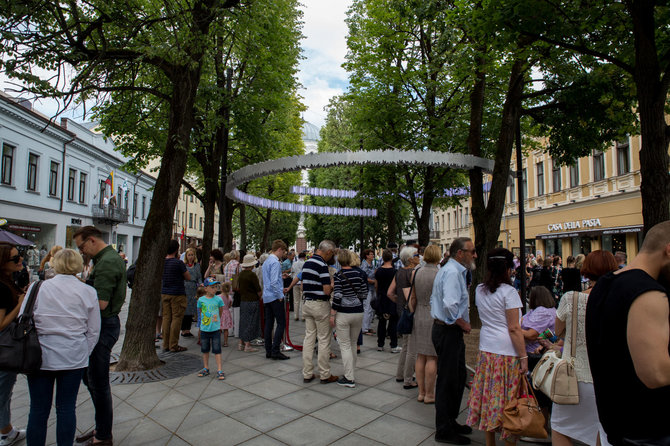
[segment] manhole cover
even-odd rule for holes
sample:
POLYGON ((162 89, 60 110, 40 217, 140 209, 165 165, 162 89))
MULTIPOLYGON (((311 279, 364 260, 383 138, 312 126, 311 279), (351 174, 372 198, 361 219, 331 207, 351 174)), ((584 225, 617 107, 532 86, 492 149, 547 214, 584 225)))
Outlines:
MULTIPOLYGON (((125 384, 144 383, 160 381, 185 376, 197 372, 202 366, 202 357, 185 353, 159 352, 158 357, 164 364, 154 369, 144 371, 126 372, 116 372, 110 371, 110 382, 112 385, 119 384, 125 384)), ((111 363, 118 362, 119 354, 111 354, 111 363)))

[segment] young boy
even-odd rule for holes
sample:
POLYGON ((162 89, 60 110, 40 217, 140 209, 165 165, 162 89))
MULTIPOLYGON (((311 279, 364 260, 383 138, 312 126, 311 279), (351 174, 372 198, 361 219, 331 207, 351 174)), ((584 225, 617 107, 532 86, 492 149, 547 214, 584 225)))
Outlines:
POLYGON ((221 339, 221 315, 225 305, 220 296, 216 295, 217 287, 220 282, 212 278, 208 278, 204 280, 205 295, 199 298, 197 302, 198 316, 200 323, 201 345, 201 351, 203 354, 203 361, 204 367, 197 375, 203 377, 209 375, 209 359, 210 343, 212 352, 214 353, 217 365, 217 380, 224 380, 225 376, 222 370, 221 339))

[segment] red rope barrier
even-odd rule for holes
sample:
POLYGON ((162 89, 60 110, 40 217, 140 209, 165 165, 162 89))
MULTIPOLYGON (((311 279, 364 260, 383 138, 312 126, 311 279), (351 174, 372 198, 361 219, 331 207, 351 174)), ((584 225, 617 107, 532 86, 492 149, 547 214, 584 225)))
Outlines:
POLYGON ((284 338, 285 344, 286 344, 298 351, 302 351, 304 346, 300 345, 296 345, 291 342, 289 332, 290 310, 290 306, 288 300, 286 300, 286 306, 285 304, 286 312, 286 324, 284 338))

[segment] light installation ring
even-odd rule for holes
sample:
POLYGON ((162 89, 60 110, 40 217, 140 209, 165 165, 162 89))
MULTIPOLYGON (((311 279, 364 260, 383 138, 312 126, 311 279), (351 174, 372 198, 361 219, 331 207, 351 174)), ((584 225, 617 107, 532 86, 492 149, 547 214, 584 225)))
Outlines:
POLYGON ((271 175, 314 168, 323 168, 336 166, 377 165, 410 165, 441 167, 448 167, 468 170, 480 167, 483 171, 492 172, 494 167, 494 161, 487 159, 464 154, 426 151, 376 150, 368 151, 328 152, 286 157, 267 161, 243 167, 229 175, 226 187, 226 196, 233 200, 257 207, 293 212, 311 214, 373 217, 377 216, 377 209, 369 209, 306 205, 298 203, 291 203, 259 197, 241 191, 237 188, 243 184, 256 179, 271 175))

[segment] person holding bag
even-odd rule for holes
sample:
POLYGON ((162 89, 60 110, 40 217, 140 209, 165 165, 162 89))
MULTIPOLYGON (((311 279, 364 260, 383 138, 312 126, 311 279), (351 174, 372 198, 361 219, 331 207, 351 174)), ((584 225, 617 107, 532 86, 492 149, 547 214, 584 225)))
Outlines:
MULTIPOLYGON (((12 279, 12 274, 19 271, 23 268, 22 259, 17 249, 11 244, 3 242, 0 245, 0 331, 5 330, 17 317, 25 295, 16 285, 12 279)), ((17 372, 0 370, 0 446, 7 446, 12 445, 26 437, 26 430, 16 429, 11 423, 11 416, 10 407, 13 388, 17 378, 17 372)))
POLYGON ((27 445, 38 446, 46 444, 47 423, 50 414, 55 384, 57 415, 56 439, 58 446, 69 446, 73 444, 76 431, 76 401, 84 370, 88 366, 89 358, 100 336, 101 319, 96 289, 83 283, 75 276, 83 270, 82 255, 71 249, 63 249, 55 254, 51 262, 56 274, 52 279, 43 282, 38 292, 33 309, 35 324, 42 350, 42 363, 40 371, 28 375, 28 386, 30 397, 30 409, 27 432, 27 445))
MULTIPOLYGON (((591 290, 599 278, 608 273, 618 269, 618 265, 612 253, 604 250, 596 250, 586 255, 580 274, 589 280, 589 287, 584 291, 578 293, 577 306, 577 320, 573 320, 573 291, 567 292, 562 296, 557 312, 555 324, 556 334, 560 336, 567 332, 563 347, 563 356, 571 352, 573 343, 576 343, 574 365, 578 383, 579 403, 575 405, 553 403, 551 420, 552 436, 552 443, 556 446, 572 446, 574 439, 589 445, 597 445, 599 434, 602 430, 598 417, 591 373, 588 360, 585 335, 585 321, 587 302, 591 290), (574 323, 576 326, 576 340, 572 336, 574 323)), ((545 347, 556 348, 549 341, 540 341, 545 347)), ((607 444, 604 436, 600 436, 600 444, 607 444)))
POLYGON ((495 446, 495 432, 502 432, 502 439, 509 445, 516 444, 517 436, 503 428, 502 417, 503 411, 510 401, 517 399, 521 379, 528 370, 528 358, 520 322, 522 304, 519 295, 511 283, 511 276, 514 266, 512 253, 506 249, 496 248, 487 254, 487 270, 485 281, 476 287, 476 302, 482 324, 480 335, 479 357, 468 401, 468 415, 466 424, 486 432, 486 446, 495 446))

